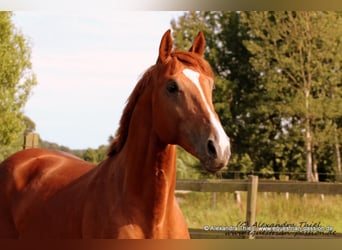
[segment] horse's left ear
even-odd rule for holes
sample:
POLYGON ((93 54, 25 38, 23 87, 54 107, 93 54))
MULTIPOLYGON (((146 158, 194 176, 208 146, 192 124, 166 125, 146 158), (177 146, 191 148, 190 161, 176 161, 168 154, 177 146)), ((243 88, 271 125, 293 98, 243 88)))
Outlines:
POLYGON ((189 51, 192 52, 196 53, 202 56, 204 52, 205 48, 205 40, 203 32, 199 32, 195 39, 194 40, 193 44, 189 51))
POLYGON ((170 29, 166 31, 161 40, 160 46, 159 49, 159 54, 157 62, 158 63, 156 64, 165 62, 165 61, 170 55, 173 47, 173 43, 171 34, 171 30, 170 29))

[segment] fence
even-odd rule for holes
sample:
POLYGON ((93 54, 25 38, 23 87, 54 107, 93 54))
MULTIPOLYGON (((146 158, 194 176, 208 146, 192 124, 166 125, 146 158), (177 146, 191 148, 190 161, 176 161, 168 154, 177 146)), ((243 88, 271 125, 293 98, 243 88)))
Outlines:
MULTIPOLYGON (((259 180, 257 184, 258 188, 258 192, 282 192, 297 193, 326 194, 342 194, 342 183, 331 183, 315 182, 293 181, 264 180, 263 180, 259 180)), ((176 187, 177 190, 186 190, 200 192, 225 192, 244 191, 248 191, 248 186, 251 185, 251 180, 236 180, 231 179, 213 180, 208 179, 198 180, 187 180, 181 179, 177 180, 176 187)))
MULTIPOLYGON (((342 194, 342 183, 330 183, 314 182, 292 181, 261 180, 258 180, 258 177, 250 175, 247 180, 230 180, 226 179, 218 180, 186 180, 182 179, 177 181, 176 186, 176 190, 186 190, 198 192, 226 192, 247 191, 247 201, 246 218, 247 226, 250 226, 254 224, 256 217, 256 204, 258 192, 296 193, 303 194, 342 194)), ((190 229, 191 238, 204 238, 208 237, 213 238, 226 238, 224 235, 205 232, 201 229, 190 229)), ((250 233, 245 236, 250 239, 254 238, 254 233, 250 233)))
POLYGON ((39 135, 36 133, 29 132, 31 133, 27 133, 24 138, 24 142, 23 149, 36 148, 38 147, 39 141, 39 135))

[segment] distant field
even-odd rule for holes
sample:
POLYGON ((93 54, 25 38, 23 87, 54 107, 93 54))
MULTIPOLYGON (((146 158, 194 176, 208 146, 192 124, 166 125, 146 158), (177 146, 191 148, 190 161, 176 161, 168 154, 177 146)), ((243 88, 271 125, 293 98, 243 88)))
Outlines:
MULTIPOLYGON (((256 221, 259 223, 270 224, 290 224, 299 225, 304 222, 315 227, 326 227, 330 226, 335 232, 342 233, 342 195, 325 195, 323 200, 319 194, 308 194, 304 196, 296 194, 290 194, 287 200, 284 193, 258 193, 256 221)), ((216 205, 214 205, 212 193, 191 192, 184 194, 176 194, 180 201, 180 206, 186 219, 189 228, 194 228, 203 229, 205 225, 214 226, 235 226, 239 223, 243 223, 246 219, 246 193, 241 191, 241 204, 240 206, 235 203, 233 193, 216 193, 216 205)))

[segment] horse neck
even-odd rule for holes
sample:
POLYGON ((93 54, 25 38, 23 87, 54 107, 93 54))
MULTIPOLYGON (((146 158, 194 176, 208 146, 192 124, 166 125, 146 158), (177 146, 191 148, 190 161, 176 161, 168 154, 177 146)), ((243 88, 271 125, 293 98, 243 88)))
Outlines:
POLYGON ((174 197, 174 193, 176 177, 176 151, 175 146, 166 144, 161 142, 153 130, 152 121, 152 98, 149 93, 143 93, 140 97, 133 112, 130 124, 128 136, 124 146, 117 156, 113 156, 112 165, 110 169, 120 185, 115 187, 120 190, 122 202, 127 203, 129 207, 136 208, 140 210, 146 210, 146 213, 154 213, 150 215, 159 220, 162 219, 165 214, 167 207, 172 204, 174 197))

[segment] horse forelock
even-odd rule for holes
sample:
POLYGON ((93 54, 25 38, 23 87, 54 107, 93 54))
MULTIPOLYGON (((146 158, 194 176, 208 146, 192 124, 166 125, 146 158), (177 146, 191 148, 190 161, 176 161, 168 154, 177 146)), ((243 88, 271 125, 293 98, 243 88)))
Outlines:
MULTIPOLYGON (((151 77, 155 70, 158 70, 158 62, 156 65, 152 66, 144 73, 142 77, 139 81, 131 94, 128 99, 121 118, 119 123, 119 127, 116 133, 116 135, 111 144, 108 151, 108 156, 112 156, 120 152, 124 145, 128 136, 130 121, 135 107, 141 95, 150 81, 151 77)), ((165 65, 167 71, 169 71, 168 74, 173 75, 180 71, 180 65, 181 65, 193 68, 208 76, 213 77, 214 75, 210 66, 208 62, 204 60, 201 56, 191 52, 179 51, 175 51, 171 53, 171 54, 165 65)))
MULTIPOLYGON (((179 62, 183 65, 188 66, 186 67, 191 67, 201 72, 201 73, 211 77, 215 76, 214 75, 212 69, 207 61, 203 59, 203 57, 195 53, 183 51, 173 51, 175 52, 171 53, 171 57, 173 57, 179 62)), ((175 67, 175 71, 178 71, 177 67, 176 69, 175 67)))

